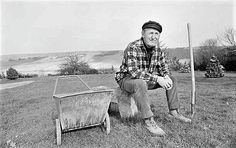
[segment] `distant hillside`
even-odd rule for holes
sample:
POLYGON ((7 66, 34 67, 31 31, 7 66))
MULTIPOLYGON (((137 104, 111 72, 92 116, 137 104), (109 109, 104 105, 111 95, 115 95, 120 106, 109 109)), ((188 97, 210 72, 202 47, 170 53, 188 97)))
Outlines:
MULTIPOLYGON (((31 54, 24 54, 6 55, 2 55, 0 59, 1 65, 1 67, 0 72, 4 72, 10 67, 12 67, 18 70, 19 72, 24 73, 39 73, 43 75, 50 73, 56 73, 60 66, 65 60, 65 57, 71 54, 75 53, 81 55, 82 59, 87 62, 90 66, 90 67, 98 69, 115 67, 113 68, 117 69, 120 66, 123 55, 124 50, 112 50, 108 51, 87 51, 69 52, 53 53, 31 54)), ((188 59, 189 57, 189 53, 188 48, 170 48, 165 51, 169 53, 169 58, 171 58, 175 57, 181 59, 188 59)))
POLYGON ((86 54, 94 51, 75 51, 73 52, 61 52, 47 53, 43 53, 27 54, 18 54, 2 55, 1 54, 0 59, 1 63, 3 61, 5 62, 10 60, 14 61, 13 60, 25 59, 35 57, 48 57, 52 56, 57 57, 64 57, 74 53, 81 54, 86 54))
POLYGON ((2 55, 0 61, 1 65, 0 70, 0 72, 5 72, 9 67, 13 67, 14 68, 18 71, 22 73, 35 73, 39 74, 40 73, 45 74, 52 73, 56 73, 60 66, 65 60, 65 56, 66 57, 71 54, 75 54, 75 53, 81 56, 81 58, 85 61, 90 62, 90 60, 94 55, 99 53, 100 52, 84 51, 81 51, 77 52, 68 52, 54 53, 50 53, 30 54, 20 54, 6 55, 2 55))
POLYGON ((112 65, 114 68, 118 68, 120 66, 122 59, 123 55, 123 51, 121 50, 115 50, 113 51, 103 51, 98 54, 97 54, 93 57, 93 61, 95 62, 102 63, 106 63, 111 65, 111 66, 107 68, 110 68, 112 65))

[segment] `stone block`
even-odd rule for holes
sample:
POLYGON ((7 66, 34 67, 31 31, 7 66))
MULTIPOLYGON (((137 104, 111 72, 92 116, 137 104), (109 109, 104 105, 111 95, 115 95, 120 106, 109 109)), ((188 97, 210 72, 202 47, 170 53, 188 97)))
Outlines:
POLYGON ((116 99, 118 104, 118 107, 121 118, 128 118, 132 117, 138 113, 138 110, 135 102, 133 96, 133 94, 128 93, 124 91, 122 91, 119 87, 115 89, 114 94, 115 99, 111 99, 114 100, 116 99))

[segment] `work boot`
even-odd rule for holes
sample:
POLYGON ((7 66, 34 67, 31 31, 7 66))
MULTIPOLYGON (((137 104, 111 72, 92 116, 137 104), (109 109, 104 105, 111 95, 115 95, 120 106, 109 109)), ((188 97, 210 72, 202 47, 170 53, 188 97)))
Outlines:
POLYGON ((152 133, 156 135, 163 136, 166 134, 161 128, 157 126, 156 122, 154 121, 153 117, 149 117, 151 118, 145 119, 145 127, 152 133))
POLYGON ((174 118, 184 122, 189 123, 191 122, 191 119, 188 118, 183 116, 184 115, 181 115, 177 110, 173 110, 169 112, 168 117, 170 118, 174 118))

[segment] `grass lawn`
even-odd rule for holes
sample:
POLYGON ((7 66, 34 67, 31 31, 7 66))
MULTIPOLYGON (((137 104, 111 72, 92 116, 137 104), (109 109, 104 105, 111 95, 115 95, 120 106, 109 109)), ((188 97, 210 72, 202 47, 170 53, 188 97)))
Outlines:
MULTIPOLYGON (((102 131, 100 127, 96 127, 73 131, 62 134, 62 143, 61 147, 69 148, 76 147, 110 147, 114 148, 122 147, 126 148, 141 147, 184 147, 188 148, 193 147, 215 147, 236 148, 236 73, 226 73, 224 78, 204 78, 204 73, 200 72, 196 72, 196 91, 197 95, 196 102, 196 113, 191 124, 169 119, 166 116, 168 109, 163 89, 149 91, 149 95, 154 105, 154 111, 155 119, 160 127, 164 129, 167 134, 164 138, 152 135, 143 127, 141 120, 131 121, 121 121, 118 113, 110 113, 111 127, 111 132, 108 136, 102 131)), ((35 81, 27 85, 0 91, 1 101, 1 121, 0 132, 1 140, 0 147, 20 147, 25 148, 38 147, 42 148, 57 147, 55 135, 55 119, 57 119, 55 102, 52 98, 56 77, 41 77, 30 79, 22 79, 15 81, 2 80, 0 83, 8 83, 20 81, 35 81)), ((190 105, 191 83, 191 74, 172 73, 178 80, 178 84, 179 96, 181 104, 180 112, 189 117, 190 105)), ((108 74, 106 75, 85 75, 80 77, 90 86, 94 87, 103 85, 112 88, 118 87, 114 80, 114 75, 108 74)), ((83 90, 81 83, 74 81, 66 81, 63 85, 59 85, 58 92, 66 91, 70 91, 69 85, 73 90, 83 90)))

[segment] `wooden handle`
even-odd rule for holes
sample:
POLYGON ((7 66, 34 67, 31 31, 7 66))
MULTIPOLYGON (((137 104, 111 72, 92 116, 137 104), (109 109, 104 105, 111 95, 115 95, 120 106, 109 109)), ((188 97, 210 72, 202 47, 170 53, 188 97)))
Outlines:
POLYGON ((190 54, 191 70, 192 85, 191 96, 191 112, 193 115, 194 111, 195 99, 196 95, 195 88, 195 79, 194 70, 194 66, 193 51, 192 47, 191 34, 191 26, 189 22, 187 25, 188 34, 188 38, 189 46, 190 54))

